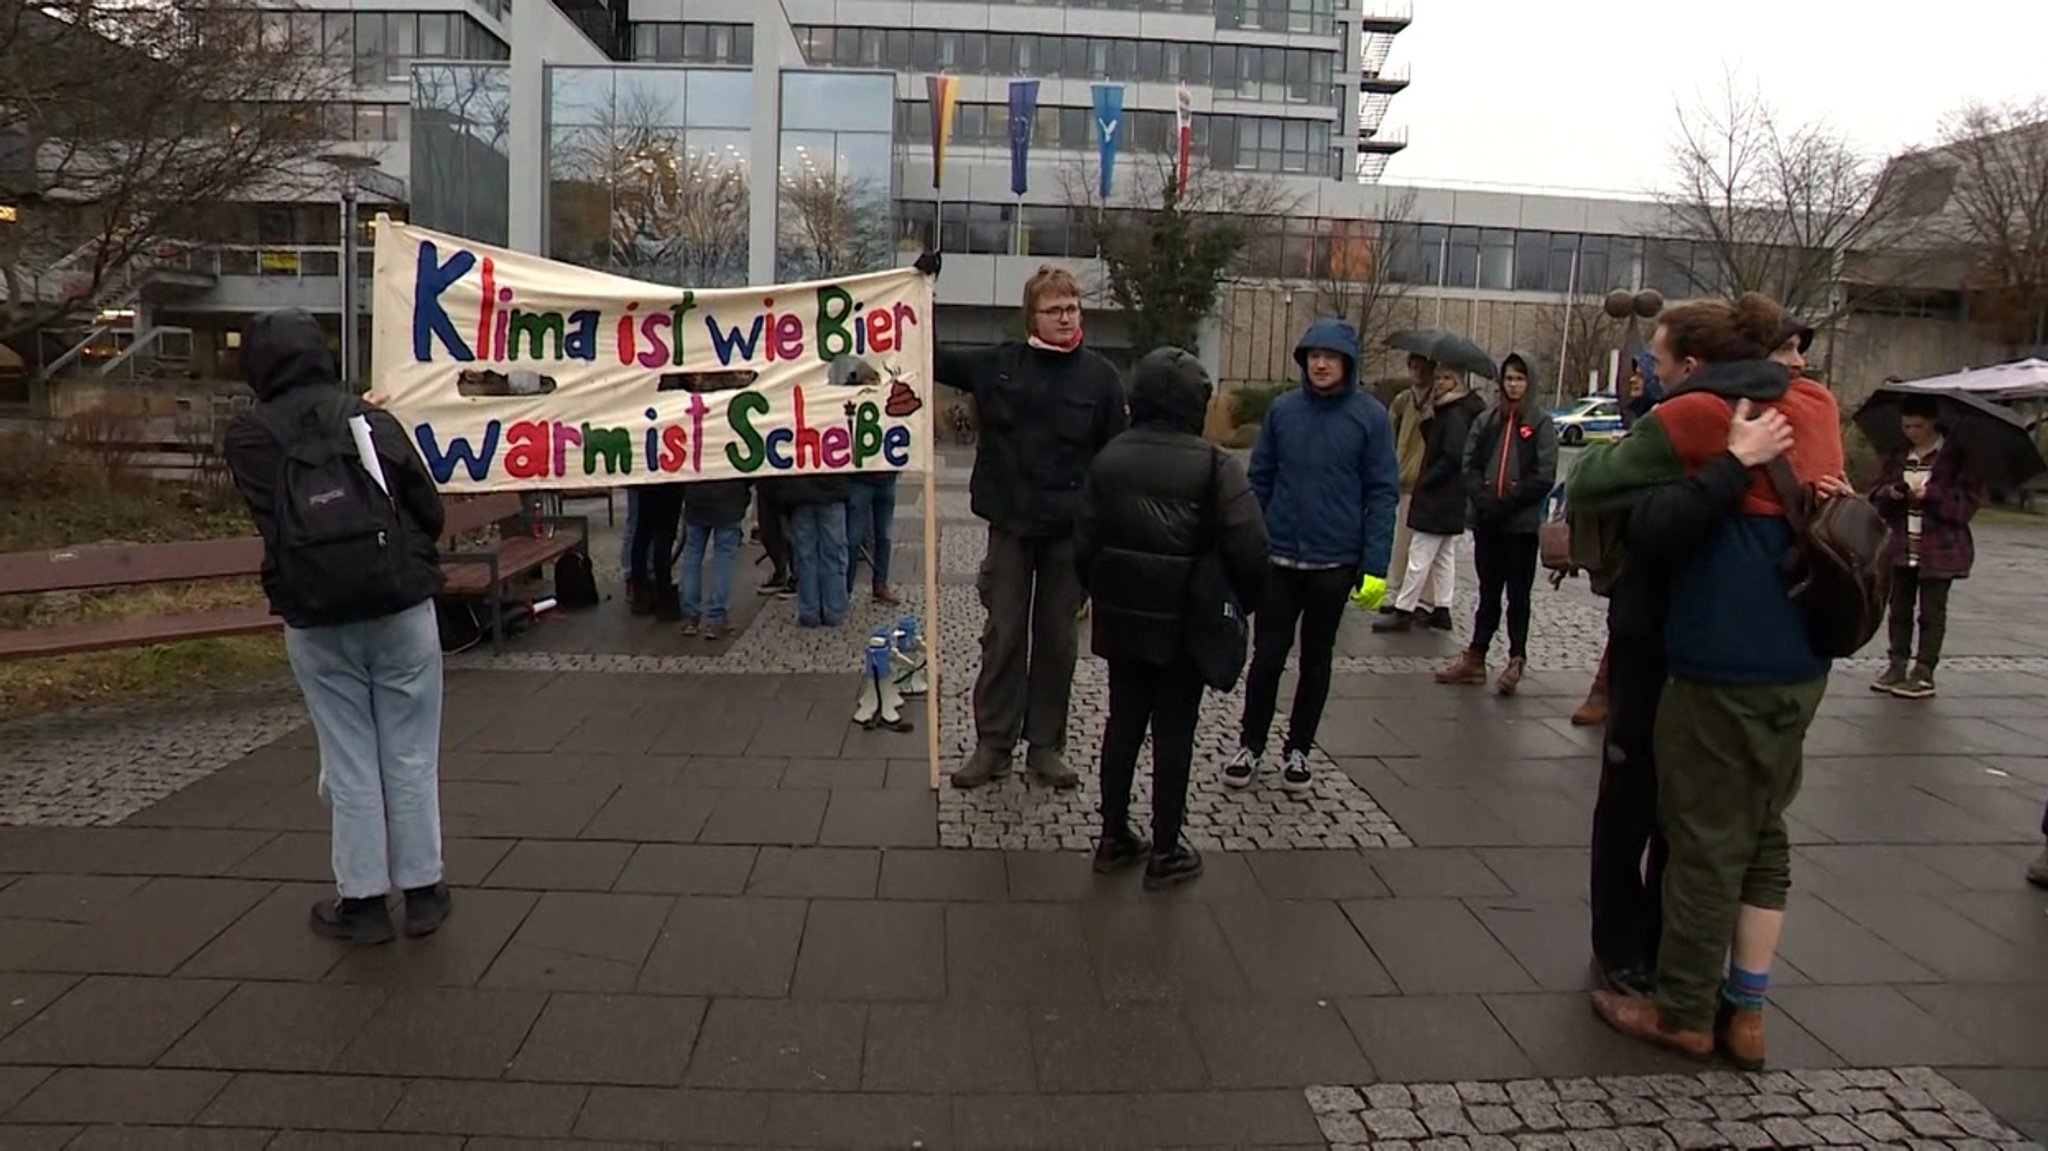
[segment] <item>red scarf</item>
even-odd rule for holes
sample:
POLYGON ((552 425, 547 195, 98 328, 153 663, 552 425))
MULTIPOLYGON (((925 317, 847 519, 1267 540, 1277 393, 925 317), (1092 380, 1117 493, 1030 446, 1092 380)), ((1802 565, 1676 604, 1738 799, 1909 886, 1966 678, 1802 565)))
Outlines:
POLYGON ((1081 346, 1083 338, 1083 329, 1077 325, 1071 341, 1063 345, 1050 342, 1042 339, 1034 334, 1027 337, 1028 346, 1041 350, 1059 353, 1071 353, 1081 346))

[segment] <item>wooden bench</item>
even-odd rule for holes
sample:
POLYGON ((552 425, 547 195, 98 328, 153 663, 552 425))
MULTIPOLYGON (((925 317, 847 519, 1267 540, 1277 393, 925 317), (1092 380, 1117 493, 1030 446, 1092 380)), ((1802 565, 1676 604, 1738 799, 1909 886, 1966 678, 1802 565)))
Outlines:
POLYGON ((442 557, 445 596, 485 599, 489 606, 493 654, 502 652, 504 592, 506 584, 574 551, 588 556, 588 525, 586 517, 534 513, 520 493, 489 493, 447 505, 442 557), (493 550, 476 552, 448 550, 453 538, 499 523, 507 524, 493 550))
MULTIPOLYGON (((236 538, 169 543, 88 545, 33 552, 0 553, 0 596, 56 593, 260 576, 264 545, 256 535, 236 538)), ((572 551, 587 551, 587 522, 581 517, 531 515, 517 493, 495 493, 449 503, 442 540, 445 595, 482 598, 490 602, 493 651, 502 651, 504 584, 572 551), (512 523, 491 551, 447 551, 453 538, 502 522, 512 523), (534 526, 555 528, 551 534, 531 535, 534 526)), ((77 654, 189 640, 263 633, 280 627, 282 621, 262 605, 0 632, 0 661, 77 654)))

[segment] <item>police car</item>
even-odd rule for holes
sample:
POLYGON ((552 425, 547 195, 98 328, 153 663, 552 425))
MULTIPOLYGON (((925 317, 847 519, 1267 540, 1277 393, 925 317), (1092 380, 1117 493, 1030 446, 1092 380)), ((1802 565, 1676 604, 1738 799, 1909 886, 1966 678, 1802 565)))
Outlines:
POLYGON ((1550 415, 1557 429, 1560 443, 1567 446, 1578 446, 1585 443, 1618 438, 1624 430, 1620 401, 1613 395, 1588 395, 1567 406, 1553 410, 1550 415))

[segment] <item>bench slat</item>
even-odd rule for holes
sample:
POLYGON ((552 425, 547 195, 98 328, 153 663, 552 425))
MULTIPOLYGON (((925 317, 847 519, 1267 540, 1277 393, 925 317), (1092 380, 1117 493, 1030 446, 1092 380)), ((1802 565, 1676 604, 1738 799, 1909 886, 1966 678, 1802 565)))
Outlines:
MULTIPOLYGON (((533 570, 581 546, 582 534, 575 531, 559 531, 551 537, 514 537, 503 540, 496 549, 499 579, 510 579, 533 570)), ((490 590, 490 568, 481 562, 450 561, 444 564, 445 575, 444 594, 459 595, 484 595, 490 590)))
POLYGON ((180 641, 261 633, 281 628, 283 622, 262 606, 158 617, 148 617, 0 633, 0 660, 20 659, 77 654, 180 641))
POLYGON ((264 551, 261 538, 254 536, 170 543, 90 545, 33 552, 0 553, 0 595, 127 586, 250 575, 259 572, 264 551))
POLYGON ((522 515, 525 509, 524 501, 517 493, 500 492, 485 494, 467 499, 445 501, 443 542, 455 536, 487 527, 497 522, 522 515))

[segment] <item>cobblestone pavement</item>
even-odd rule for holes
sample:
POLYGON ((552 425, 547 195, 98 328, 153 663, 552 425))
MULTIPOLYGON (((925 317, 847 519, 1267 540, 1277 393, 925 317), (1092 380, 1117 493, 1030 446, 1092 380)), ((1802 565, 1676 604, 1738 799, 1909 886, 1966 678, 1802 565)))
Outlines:
POLYGON ((306 716, 295 690, 288 683, 239 692, 204 695, 199 699, 134 706, 111 706, 0 723, 0 826, 83 826, 115 823, 306 723, 306 716))
POLYGON ((1701 1074, 1310 1087, 1305 1094, 1326 1139, 1335 1148, 1431 1149, 1435 1151, 1570 1151, 1841 1146, 1929 1149, 2039 1151, 2041 1147, 1999 1120, 1973 1096, 1928 1067, 1752 1073, 1706 1072, 1701 1074))

